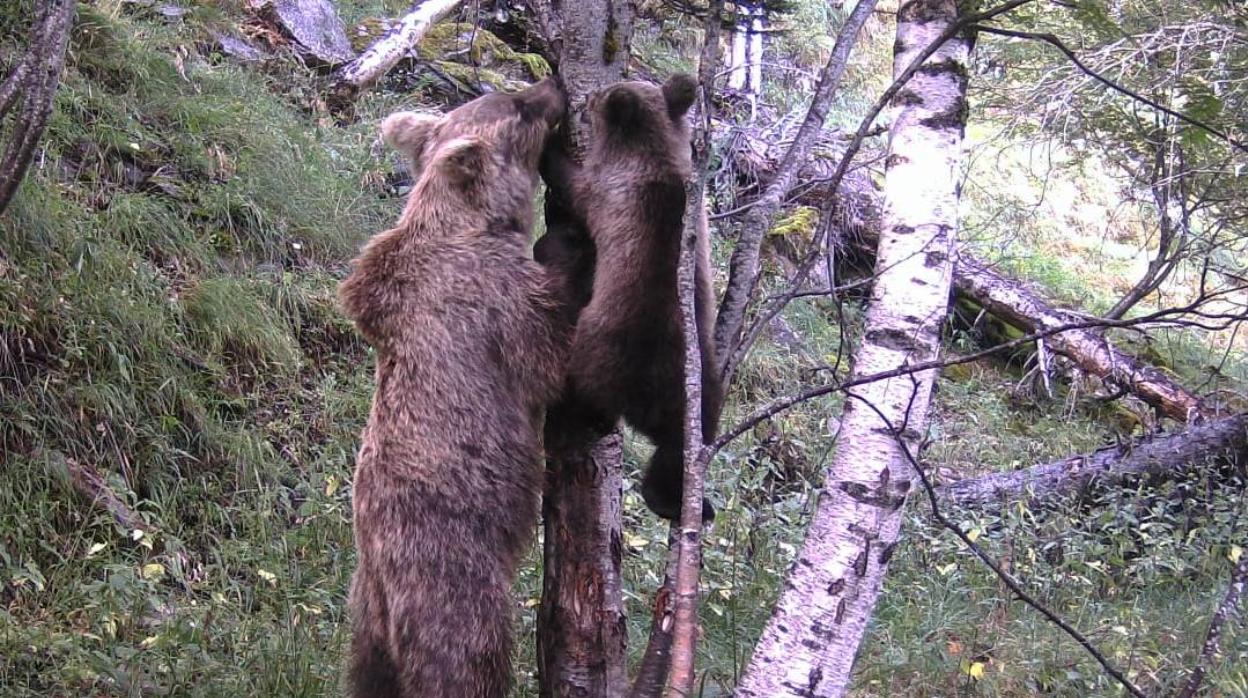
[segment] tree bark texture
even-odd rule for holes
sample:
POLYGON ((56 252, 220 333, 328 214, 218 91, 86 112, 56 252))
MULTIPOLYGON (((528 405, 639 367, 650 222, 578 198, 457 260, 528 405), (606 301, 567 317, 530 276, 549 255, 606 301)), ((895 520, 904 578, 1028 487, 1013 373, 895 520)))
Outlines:
POLYGON ((0 161, 0 214, 7 208, 18 188, 32 160, 35 149, 53 109, 54 99, 64 65, 65 53, 76 9, 76 0, 39 0, 35 5, 35 13, 28 50, 15 62, 11 73, 0 86, 0 120, 14 106, 20 107, 14 116, 0 161))
MULTIPOLYGON (((843 415, 837 451, 826 477, 812 525, 738 690, 738 698, 839 697, 846 693, 854 658, 875 605, 900 529, 903 507, 915 476, 901 450, 903 444, 914 453, 926 424, 935 370, 863 385, 851 391, 843 415)), ((939 352, 941 327, 947 312, 952 277, 962 136, 965 124, 968 40, 956 35, 934 53, 895 100, 885 186, 885 208, 876 265, 876 279, 868 306, 864 335, 854 354, 853 374, 866 375, 933 358, 939 352)), ((899 9, 894 72, 902 73, 916 56, 958 17, 954 0, 911 0, 899 9)))
POLYGON ((1221 653, 1221 643, 1222 629, 1226 622, 1237 614, 1245 596, 1248 596, 1248 554, 1241 546, 1241 557, 1234 563, 1227 590, 1220 604, 1215 610, 1208 627, 1205 641, 1196 663, 1184 687, 1176 694, 1176 698, 1191 698, 1196 695, 1211 661, 1221 653))
POLYGON ((345 65, 336 73, 334 91, 340 100, 349 100, 361 90, 377 81, 417 46, 432 26, 452 12, 462 0, 424 0, 396 22, 388 32, 352 61, 345 65))
POLYGON ((724 385, 730 381, 735 347, 744 322, 747 307, 754 294, 760 272, 760 246, 767 231, 816 144, 825 122, 827 113, 847 68, 849 55, 863 26, 876 5, 876 0, 859 0, 837 37, 830 57, 822 72, 808 111, 791 144, 780 160, 769 183, 746 214, 741 234, 731 257, 728 284, 717 316, 715 337, 724 385))
POLYGON ((719 63, 723 0, 711 0, 703 27, 704 33, 698 73, 700 87, 693 115, 692 172, 685 184, 685 204, 677 280, 684 339, 684 371, 685 391, 682 506, 676 544, 679 552, 675 581, 674 620, 670 653, 671 667, 666 698, 686 698, 694 694, 700 572, 704 479, 710 453, 703 444, 702 411, 702 354, 697 323, 696 299, 697 295, 696 272, 698 251, 709 249, 705 196, 711 155, 712 94, 719 63))
POLYGON ((543 595, 538 617, 538 670, 543 698, 612 698, 622 695, 626 680, 626 628, 620 591, 621 537, 621 439, 614 433, 595 444, 550 454, 543 510, 545 532, 543 544, 544 564, 543 595))
MULTIPOLYGON (((1167 417, 1185 423, 1196 417, 1208 417, 1214 413, 1212 406, 1164 373, 1117 349, 1103 336, 1089 330, 1071 330, 1046 339, 1047 348, 1070 359, 1084 370, 1132 393, 1167 417)), ((971 300, 997 318, 1028 334, 1068 324, 1078 319, 1051 305, 1021 282, 993 271, 987 263, 961 249, 955 266, 954 289, 957 296, 971 300)), ((820 206, 835 196, 835 214, 843 220, 839 227, 850 232, 860 247, 870 250, 877 240, 882 224, 880 220, 881 199, 869 177, 850 174, 835 192, 817 185, 807 187, 797 201, 820 206)), ((741 146, 733 155, 738 169, 754 171, 768 178, 778 169, 780 155, 775 147, 760 139, 743 137, 741 146)), ((835 167, 826 160, 813 159, 801 171, 801 179, 809 183, 825 178, 835 167)), ((836 139, 824 139, 833 145, 836 139)))
MULTIPOLYGON (((544 532, 543 598, 538 615, 538 671, 542 698, 617 698, 627 689, 626 648, 627 637, 620 578, 622 547, 622 455, 618 431, 593 443, 576 434, 562 433, 560 424, 547 420, 547 445, 559 444, 559 449, 548 452, 543 524, 544 532)), ((587 140, 587 126, 581 118, 590 94, 625 77, 633 24, 633 4, 625 0, 529 0, 550 48, 552 60, 570 102, 565 132, 569 153, 578 156, 587 140)), ((545 213, 548 220, 567 220, 571 215, 556 209, 562 202, 548 196, 545 213)))
POLYGON ((1020 499, 1039 499, 1077 492, 1095 481, 1106 482, 1137 475, 1181 473, 1228 454, 1237 457, 1248 448, 1248 415, 1242 414, 1190 426, 1179 432, 1146 438, 1124 446, 1115 446, 1023 469, 960 480, 937 488, 941 499, 960 506, 989 507, 1020 499))
POLYGON ((652 620, 649 638, 633 683, 630 698, 652 698, 660 695, 666 684, 671 664, 671 649, 675 617, 674 589, 680 555, 677 540, 680 526, 675 524, 669 530, 668 553, 663 582, 656 592, 652 607, 652 620))

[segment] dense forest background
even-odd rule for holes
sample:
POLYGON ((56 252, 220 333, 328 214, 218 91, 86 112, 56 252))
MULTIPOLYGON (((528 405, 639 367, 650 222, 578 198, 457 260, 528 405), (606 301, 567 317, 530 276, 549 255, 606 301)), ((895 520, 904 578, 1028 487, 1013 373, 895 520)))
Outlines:
MULTIPOLYGON (((102 0, 78 4, 53 109, 28 173, 0 221, 0 696, 169 695, 321 696, 337 694, 348 627, 343 606, 352 563, 349 482, 372 389, 372 354, 336 308, 336 286, 361 243, 397 218, 408 183, 404 164, 375 143, 378 119, 401 108, 448 109, 486 90, 508 89, 551 72, 526 7, 504 1, 457 7, 381 82, 343 106, 326 86, 329 58, 309 53, 270 6, 238 0, 102 0)), ((972 53, 959 234, 963 251, 1073 318, 1132 318, 1165 311, 1173 322, 1101 331, 1105 341, 1201 398, 1211 420, 1247 411, 1244 317, 1244 126, 1248 118, 1248 14, 1238 2, 1083 1, 1027 5, 994 25, 1033 36, 979 34, 972 53)), ((1241 433, 1193 458, 1162 460, 1150 475, 1083 487, 1071 495, 985 507, 951 505, 943 514, 1153 695, 1175 692, 1200 653, 1207 625, 1248 542, 1241 433)), ((1122 691, 1089 654, 1014 595, 919 503, 912 505, 855 671, 853 696, 1110 696, 1122 691)), ((891 80, 897 3, 880 3, 864 26, 810 162, 763 240, 762 298, 785 292, 807 246, 836 229, 814 281, 835 289, 788 302, 738 368, 723 423, 846 372, 851 348, 861 335, 872 253, 864 239, 885 167, 887 129, 874 128, 840 190, 821 190, 862 117, 891 80)), ((753 426, 711 461, 706 487, 720 514, 704 536, 698 682, 705 696, 728 695, 739 680, 799 548, 837 442, 843 398, 834 391, 753 426)), ((939 485, 1105 449, 1127 457, 1140 439, 1182 433, 1186 425, 1042 343, 942 370, 923 442, 923 467, 939 485)), ((741 219, 800 123, 849 6, 812 0, 767 4, 759 76, 719 89, 708 192, 717 279, 722 290, 741 219)), ((653 592, 663 583, 669 532, 632 491, 650 445, 625 431, 623 593, 633 659, 645 648, 653 592)), ((696 68, 704 7, 648 0, 638 3, 630 70, 651 80, 696 68)), ((1033 331, 960 290, 943 329, 944 356, 967 355, 1033 331)), ((535 616, 543 580, 539 544, 517 582, 516 695, 536 695, 535 616)), ((1248 696, 1248 628, 1229 621, 1201 691, 1210 696, 1248 696)), ((393 0, 337 1, 349 55, 370 45, 410 4, 393 0)), ((30 38, 31 2, 0 8, 0 66, 13 66, 30 38)))

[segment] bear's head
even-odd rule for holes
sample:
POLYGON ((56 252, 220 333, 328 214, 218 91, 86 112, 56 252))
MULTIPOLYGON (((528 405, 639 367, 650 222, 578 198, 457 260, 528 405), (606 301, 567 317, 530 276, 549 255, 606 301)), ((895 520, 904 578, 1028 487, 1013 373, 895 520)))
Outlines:
POLYGON ((591 97, 588 107, 595 142, 609 148, 634 147, 662 150, 679 156, 680 161, 687 161, 689 157, 690 129, 685 117, 696 97, 697 82, 694 78, 686 74, 674 74, 661 86, 639 81, 619 82, 600 91, 591 97))
POLYGON ((424 196, 445 195, 491 217, 514 217, 518 206, 531 201, 537 178, 537 165, 547 138, 563 116, 566 108, 565 99, 553 79, 548 78, 520 92, 484 95, 440 117, 410 112, 399 112, 386 117, 381 124, 381 139, 411 160, 414 192, 424 196))

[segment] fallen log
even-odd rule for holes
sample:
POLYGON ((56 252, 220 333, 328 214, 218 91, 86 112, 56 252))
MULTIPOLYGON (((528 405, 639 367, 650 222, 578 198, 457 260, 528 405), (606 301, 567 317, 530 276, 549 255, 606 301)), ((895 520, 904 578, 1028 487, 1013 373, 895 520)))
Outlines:
MULTIPOLYGON (((1212 416, 1215 412, 1207 402, 1162 372, 1115 348, 1105 337, 1090 330, 1072 330, 1053 335, 1047 341, 1047 347, 1110 384, 1135 395, 1165 416, 1182 423, 1212 416)), ((1022 282, 1005 277, 991 270, 986 263, 962 250, 955 266, 954 286, 956 294, 967 298, 1008 324, 1030 334, 1070 324, 1078 319, 1046 302, 1022 282)), ((855 248, 872 255, 880 227, 881 196, 871 178, 865 172, 845 177, 835 194, 824 184, 825 173, 835 169, 837 133, 823 137, 833 154, 810 159, 789 196, 791 202, 820 206, 835 195, 834 215, 839 216, 838 227, 854 236, 855 248)), ((777 147, 745 132, 736 135, 731 155, 735 169, 749 177, 768 178, 778 165, 777 147)))
POLYGON ((1146 438, 1125 446, 1115 446, 1023 469, 964 479, 936 488, 943 501, 965 507, 977 507, 997 505, 1021 499, 1041 499, 1075 492, 1087 487, 1093 481, 1114 481, 1131 476, 1181 473, 1219 457, 1242 454, 1248 447, 1248 413, 1189 426, 1183 431, 1146 438))
POLYGON ((445 17, 459 5, 461 0, 426 0, 415 6, 395 23, 388 32, 367 49, 336 72, 332 89, 335 99, 341 102, 349 102, 363 89, 377 81, 402 59, 409 55, 433 25, 445 17))
POLYGON ((149 528, 140 515, 134 511, 110 488, 102 474, 91 464, 70 458, 59 452, 51 451, 42 454, 52 472, 56 474, 78 495, 90 506, 98 507, 109 514, 118 525, 129 534, 139 531, 147 533, 149 528))
MULTIPOLYGON (((1167 417, 1182 423, 1213 415, 1212 409, 1199 397, 1156 368, 1146 365, 1115 348, 1105 337, 1088 330, 1071 330, 1050 336, 1048 347, 1072 360, 1084 370, 1096 375, 1106 382, 1132 393, 1167 417)), ((1070 315, 1050 306, 1020 282, 1006 278, 991 270, 982 262, 964 253, 959 258, 955 273, 955 291, 969 297, 994 316, 1028 333, 1035 333, 1070 324, 1074 319, 1070 315)))

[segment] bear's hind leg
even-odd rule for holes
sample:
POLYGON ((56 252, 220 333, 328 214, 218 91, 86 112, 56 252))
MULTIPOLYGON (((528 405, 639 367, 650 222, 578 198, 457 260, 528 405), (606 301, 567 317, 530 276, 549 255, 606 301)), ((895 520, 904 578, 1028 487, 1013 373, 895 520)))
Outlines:
POLYGON ((365 569, 361 566, 352 582, 350 604, 353 627, 350 662, 348 668, 348 695, 352 698, 402 698, 399 673, 388 652, 386 640, 387 628, 384 600, 376 580, 368 580, 365 569))
MULTIPOLYGON (((644 476, 641 489, 642 496, 648 507, 662 518, 675 521, 680 520, 683 492, 683 444, 679 432, 675 439, 656 440, 656 451, 651 459, 644 476)), ((708 499, 704 497, 702 503, 702 519, 704 523, 712 521, 715 516, 715 509, 708 499)))

